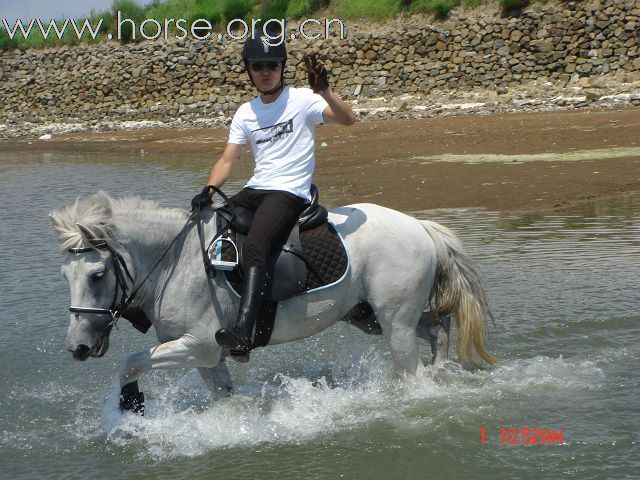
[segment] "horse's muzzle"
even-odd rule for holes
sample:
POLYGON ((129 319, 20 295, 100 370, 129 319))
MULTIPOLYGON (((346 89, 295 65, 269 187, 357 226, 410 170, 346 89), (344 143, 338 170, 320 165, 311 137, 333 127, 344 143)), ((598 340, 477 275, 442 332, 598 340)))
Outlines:
POLYGON ((105 331, 102 332, 102 336, 96 340, 93 338, 86 338, 85 341, 89 339, 89 343, 95 343, 91 348, 85 344, 79 344, 73 347, 73 343, 67 345, 67 349, 71 352, 75 360, 83 361, 87 360, 90 356, 98 358, 104 356, 107 352, 109 348, 109 335, 113 325, 108 325, 105 331))
POLYGON ((89 357, 91 353, 91 349, 88 346, 84 345, 78 345, 75 350, 72 351, 73 357, 76 360, 84 361, 89 357))

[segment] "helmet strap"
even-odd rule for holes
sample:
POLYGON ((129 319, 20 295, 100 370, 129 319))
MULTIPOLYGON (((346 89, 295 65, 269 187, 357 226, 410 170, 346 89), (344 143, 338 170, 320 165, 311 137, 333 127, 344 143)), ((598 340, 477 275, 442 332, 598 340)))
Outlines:
POLYGON ((281 81, 280 85, 277 86, 270 90, 266 91, 265 91, 258 89, 259 92, 264 95, 268 95, 273 94, 284 88, 284 85, 281 81))

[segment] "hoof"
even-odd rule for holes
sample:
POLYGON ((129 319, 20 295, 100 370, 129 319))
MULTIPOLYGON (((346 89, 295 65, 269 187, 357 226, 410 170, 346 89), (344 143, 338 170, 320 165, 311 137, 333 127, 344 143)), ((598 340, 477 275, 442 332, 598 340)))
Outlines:
POLYGON ((144 416, 145 407, 144 406, 144 393, 138 390, 137 381, 122 387, 120 397, 119 407, 121 412, 130 411, 139 416, 144 416))

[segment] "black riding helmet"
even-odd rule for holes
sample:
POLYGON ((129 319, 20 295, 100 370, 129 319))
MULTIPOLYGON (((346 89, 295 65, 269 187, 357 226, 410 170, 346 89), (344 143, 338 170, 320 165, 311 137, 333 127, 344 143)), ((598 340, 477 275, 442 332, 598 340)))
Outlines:
POLYGON ((280 85, 271 91, 262 91, 258 89, 262 94, 271 94, 284 87, 284 71, 286 63, 287 54, 285 45, 283 40, 279 45, 275 45, 276 39, 271 39, 266 36, 260 36, 254 38, 250 37, 246 40, 243 47, 242 56, 245 68, 250 79, 256 88, 258 88, 253 81, 249 72, 250 64, 261 62, 274 62, 282 64, 280 85))

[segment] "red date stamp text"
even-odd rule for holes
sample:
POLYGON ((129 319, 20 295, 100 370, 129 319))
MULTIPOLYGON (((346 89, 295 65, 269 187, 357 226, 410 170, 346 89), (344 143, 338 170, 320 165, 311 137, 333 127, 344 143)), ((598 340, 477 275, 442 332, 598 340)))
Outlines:
POLYGON ((486 427, 481 427, 480 431, 481 437, 481 444, 493 443, 497 440, 503 445, 551 445, 563 443, 563 430, 545 429, 538 427, 527 427, 517 428, 513 427, 507 428, 501 427, 493 431, 488 430, 486 427))

